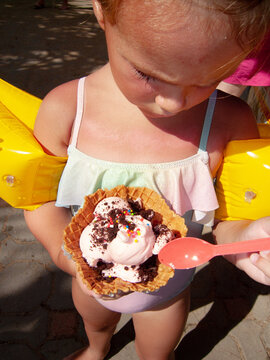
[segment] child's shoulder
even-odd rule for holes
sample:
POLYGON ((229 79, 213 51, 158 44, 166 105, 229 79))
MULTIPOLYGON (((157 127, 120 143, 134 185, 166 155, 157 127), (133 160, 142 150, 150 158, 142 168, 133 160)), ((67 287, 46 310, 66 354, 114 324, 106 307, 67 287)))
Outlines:
POLYGON ((257 125, 255 119, 249 106, 242 100, 223 92, 219 91, 216 103, 215 111, 208 144, 207 146, 210 157, 210 164, 212 171, 214 177, 217 170, 221 163, 224 151, 228 143, 233 140, 237 140, 250 139, 259 137, 257 125))
POLYGON ((49 152, 59 156, 65 156, 70 137, 72 127, 76 112, 77 104, 77 94, 78 80, 74 80, 56 87, 46 95, 40 107, 35 123, 34 134, 38 140, 49 152))
POLYGON ((217 113, 220 130, 225 132, 224 133, 227 137, 227 141, 254 138, 258 137, 258 130, 256 120, 250 107, 246 102, 239 98, 228 94, 221 91, 219 91, 217 101, 217 113))

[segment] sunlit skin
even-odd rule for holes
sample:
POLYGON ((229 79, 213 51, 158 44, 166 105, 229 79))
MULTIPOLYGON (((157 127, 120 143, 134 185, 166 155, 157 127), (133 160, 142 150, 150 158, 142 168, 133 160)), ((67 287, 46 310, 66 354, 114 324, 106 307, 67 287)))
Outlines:
MULTIPOLYGON (((213 29, 206 33, 201 31, 202 26, 206 26, 203 14, 198 24, 193 22, 191 26, 189 16, 183 18, 183 24, 177 23, 175 14, 178 8, 170 8, 168 24, 164 12, 160 18, 158 14, 152 24, 146 20, 153 17, 138 5, 135 12, 131 1, 131 10, 126 13, 122 11, 118 24, 112 26, 103 16, 99 18, 100 24, 105 30, 110 63, 87 79, 89 88, 89 102, 97 101, 96 92, 101 103, 103 103, 104 83, 110 95, 109 103, 106 96, 107 109, 114 109, 107 118, 91 108, 84 116, 92 121, 82 123, 82 130, 79 135, 79 146, 80 150, 94 157, 107 160, 109 153, 111 161, 128 162, 160 162, 173 161, 190 156, 196 153, 208 98, 222 78, 232 71, 242 56, 242 50, 234 41, 230 40, 230 29, 223 26, 223 33, 214 30, 220 26, 218 17, 215 12, 213 29), (128 122, 129 132, 121 125, 128 122), (164 153, 161 143, 167 148, 164 153), (135 18, 130 18, 130 14, 136 14, 135 18), (147 143, 147 154, 144 150, 147 143), (147 15, 141 17, 142 12, 147 15), (102 93, 97 89, 102 88, 102 93)), ((211 167, 214 175, 220 163, 224 144, 231 139, 232 132, 228 131, 228 124, 216 122, 214 126, 225 127, 223 134, 212 139, 212 147, 216 149, 211 158, 211 167), (216 151, 219 147, 221 152, 216 151)))
MULTIPOLYGON (((233 72, 245 54, 232 37, 228 19, 225 15, 196 6, 184 9, 181 1, 172 0, 156 1, 124 0, 115 25, 110 24, 96 0, 93 3, 96 16, 106 35, 109 59, 109 63, 86 77, 85 86, 84 111, 77 144, 78 150, 97 159, 125 163, 160 163, 185 159, 197 153, 209 96, 220 81, 233 72)), ((32 212, 26 212, 25 217, 30 230, 49 252, 56 265, 73 277, 73 298, 76 308, 83 318, 90 346, 66 359, 89 360, 102 360, 110 347, 110 340, 120 315, 103 307, 92 297, 92 293, 80 281, 73 262, 64 255, 62 249, 62 231, 70 221, 71 215, 68 209, 55 207, 53 203, 49 203, 32 212)), ((133 321, 136 334, 135 345, 139 358, 146 360, 174 360, 173 351, 183 332, 189 309, 189 288, 176 297, 152 310, 133 314, 133 321)), ((35 124, 34 134, 42 145, 52 153, 59 156, 66 156, 77 107, 77 93, 78 79, 57 87, 48 94, 41 105, 35 124)), ((235 139, 247 139, 258 137, 257 126, 251 111, 243 101, 219 92, 207 145, 210 170, 214 178, 223 158, 223 153, 228 141, 235 139)), ((265 218, 254 222, 248 221, 222 222, 214 230, 218 243, 232 242, 270 236, 270 218, 265 218)), ((245 254, 240 257, 235 257, 230 260, 257 281, 270 285, 270 275, 269 255, 263 255, 255 265, 249 260, 249 255, 245 254)))
MULTIPOLYGON (((201 30, 207 26, 199 8, 198 12, 198 22, 192 21, 188 13, 181 23, 176 13, 182 10, 174 3, 172 13, 162 14, 165 19, 153 15, 153 10, 151 6, 151 15, 147 16, 147 10, 140 8, 140 3, 132 6, 128 13, 124 9, 121 13, 119 24, 113 25, 105 21, 106 34, 111 70, 118 86, 129 101, 139 107, 145 115, 153 118, 161 116, 168 117, 189 109, 207 99, 216 87, 220 80, 224 78, 227 74, 231 73, 243 56, 243 52, 236 43, 232 46, 229 27, 221 26, 219 16, 214 11, 215 23, 212 30, 206 33, 201 30), (141 11, 145 13, 141 17, 141 11)), ((196 10, 192 8, 192 17, 193 15, 196 10)))

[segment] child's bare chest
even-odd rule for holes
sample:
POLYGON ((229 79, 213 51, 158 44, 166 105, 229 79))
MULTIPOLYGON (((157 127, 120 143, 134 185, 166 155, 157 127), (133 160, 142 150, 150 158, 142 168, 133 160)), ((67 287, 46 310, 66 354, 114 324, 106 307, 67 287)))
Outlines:
POLYGON ((148 126, 141 126, 134 121, 126 120, 125 122, 121 121, 97 121, 92 119, 91 122, 84 121, 81 126, 78 141, 78 146, 79 150, 95 158, 109 161, 129 163, 156 163, 176 161, 185 159, 197 153, 200 141, 203 122, 199 121, 184 129, 180 127, 172 129, 168 128, 161 128, 148 123, 148 126))

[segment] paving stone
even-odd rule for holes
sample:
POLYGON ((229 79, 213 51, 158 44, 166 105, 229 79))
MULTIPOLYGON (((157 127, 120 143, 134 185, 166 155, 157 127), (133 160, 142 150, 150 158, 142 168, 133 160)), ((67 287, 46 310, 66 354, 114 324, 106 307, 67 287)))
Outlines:
POLYGON ((8 235, 3 232, 0 232, 0 254, 2 249, 3 252, 4 250, 4 245, 3 245, 5 240, 7 239, 8 235))
POLYGON ((131 355, 132 357, 135 352, 134 341, 135 337, 135 333, 132 320, 129 315, 125 314, 124 316, 123 314, 117 327, 117 331, 115 333, 112 338, 110 353, 109 354, 110 358, 115 358, 113 357, 117 355, 119 358, 124 359, 124 354, 128 353, 130 348, 131 355))
POLYGON ((138 360, 138 357, 135 351, 135 347, 134 342, 133 340, 132 342, 128 343, 122 350, 114 355, 110 356, 110 360, 138 360))
POLYGON ((213 305, 213 303, 207 303, 209 304, 205 304, 205 305, 191 311, 189 314, 187 322, 187 327, 188 325, 197 324, 202 320, 208 313, 211 309, 213 305))
MULTIPOLYGON (((76 339, 77 339, 81 342, 85 344, 88 344, 88 338, 87 338, 85 330, 83 321, 81 317, 79 315, 78 319, 78 323, 77 334, 76 339)), ((74 310, 75 312, 75 309, 74 310)))
POLYGON ((41 357, 32 350, 27 346, 22 344, 0 344, 0 348, 1 360, 17 360, 21 359, 34 360, 41 360, 41 357))
MULTIPOLYGON (((48 312, 41 308, 40 308, 35 311, 31 313, 24 313, 13 315, 8 315, 2 314, 0 320, 0 341, 3 342, 21 343, 25 343, 35 348, 39 347, 45 340, 47 336, 48 312)), ((0 354, 0 359, 2 359, 1 356, 0 354)))
POLYGON ((266 352, 268 356, 268 359, 270 359, 270 323, 269 323, 261 330, 261 334, 260 337, 266 352))
POLYGON ((6 231, 6 222, 8 218, 14 211, 14 209, 10 207, 1 207, 0 205, 0 230, 2 231, 6 231))
MULTIPOLYGON (((224 305, 221 300, 216 300, 211 304, 205 305, 200 309, 191 312, 187 322, 187 326, 181 341, 177 348, 176 352, 177 356, 176 359, 187 360, 191 359, 194 360, 208 359, 213 350, 218 346, 223 346, 223 341, 227 342, 231 329, 235 326, 235 322, 230 322, 227 317, 224 305)), ((237 357, 237 350, 234 346, 232 353, 237 357)), ((221 356, 215 359, 223 359, 223 352, 221 356)), ((229 355, 225 355, 225 359, 229 358, 229 355)), ((211 359, 215 358, 211 354, 211 359)), ((223 348, 227 348, 225 344, 223 348)))
POLYGON ((48 337, 50 339, 55 339, 71 337, 75 337, 77 331, 78 323, 78 315, 72 310, 68 310, 64 311, 50 311, 49 314, 48 337))
POLYGON ((234 340, 231 336, 227 336, 225 339, 217 344, 216 345, 211 352, 206 355, 203 359, 212 360, 221 360, 219 359, 226 360, 244 360, 244 359, 241 354, 241 349, 238 348, 238 346, 234 340))
POLYGON ((6 208, 11 206, 1 198, 0 199, 0 208, 6 208))
POLYGON ((269 313, 270 305, 270 296, 268 295, 259 295, 256 300, 256 302, 252 309, 252 313, 251 316, 256 318, 257 320, 265 322, 268 321, 269 323, 270 319, 269 313))
POLYGON ((5 232, 14 238, 19 241, 26 242, 35 242, 36 240, 35 238, 26 226, 23 213, 23 210, 19 209, 12 209, 14 210, 8 217, 6 223, 6 228, 5 232))
POLYGON ((66 356, 85 346, 86 345, 72 338, 68 338, 70 339, 54 340, 50 340, 45 343, 41 348, 41 352, 45 359, 52 360, 61 360, 66 356))
MULTIPOLYGON (((36 241, 27 243, 16 242, 15 240, 10 237, 6 237, 1 243, 0 256, 0 263, 3 265, 7 265, 12 263, 15 261, 35 261, 44 264, 51 265, 52 261, 47 251, 41 244, 36 241)), ((0 234, 0 240, 1 238, 1 232, 0 234)))
POLYGON ((53 272, 52 283, 52 289, 49 297, 46 303, 52 310, 61 310, 74 309, 74 306, 71 293, 71 280, 72 282, 71 276, 58 269, 57 270, 53 272))
POLYGON ((2 312, 20 312, 22 311, 27 312, 32 311, 46 301, 50 292, 51 282, 51 274, 45 271, 44 266, 34 262, 18 262, 4 268, 0 274, 1 283, 6 285, 1 288, 0 299, 0 308, 2 312))
POLYGON ((238 324, 231 332, 231 333, 238 345, 242 349, 243 355, 244 360, 266 360, 266 355, 264 346, 259 335, 261 327, 253 321, 248 319, 245 319, 238 324))
POLYGON ((132 316, 129 314, 122 314, 119 322, 117 325, 116 330, 115 328, 115 333, 117 332, 131 320, 132 320, 132 316))

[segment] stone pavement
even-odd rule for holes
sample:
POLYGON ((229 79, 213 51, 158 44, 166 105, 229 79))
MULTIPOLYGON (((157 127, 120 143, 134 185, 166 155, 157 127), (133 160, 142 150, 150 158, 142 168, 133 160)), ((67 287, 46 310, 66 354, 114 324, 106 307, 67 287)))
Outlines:
MULTIPOLYGON (((28 360, 60 360, 65 356, 86 344, 82 321, 73 306, 70 291, 70 278, 54 266, 47 253, 29 232, 25 224, 22 210, 12 208, 1 200, 0 205, 0 280, 1 287, 0 298, 0 360, 17 360, 22 357, 28 360)), ((255 283, 223 259, 217 258, 197 271, 192 287, 192 295, 191 310, 184 336, 176 351, 176 359, 187 360, 230 360, 234 359, 249 360, 265 360, 270 358, 270 309, 269 288, 255 283)), ((124 315, 112 342, 112 349, 107 359, 118 360, 122 359, 133 360, 137 359, 134 349, 134 333, 130 316, 124 315)))
MULTIPOLYGON (((70 291, 70 278, 55 267, 46 252, 30 233, 25 225, 22 210, 12 208, 0 198, 0 360, 58 360, 87 344, 81 320, 72 303, 70 291)), ((42 97, 53 87, 67 80, 84 75, 104 62, 106 58, 102 32, 97 28, 87 1, 81 0, 70 1, 71 8, 65 12, 58 10, 58 3, 47 2, 47 8, 39 11, 33 9, 33 2, 29 0, 0 0, 1 45, 0 50, 0 72, 2 78, 23 89, 42 97)), ((269 287, 263 286, 252 281, 248 277, 221 258, 215 258, 210 263, 198 269, 192 287, 191 310, 184 335, 176 351, 176 359, 185 360, 234 360, 263 360, 270 359, 270 308, 269 287)), ((134 350, 134 333, 130 316, 123 316, 112 342, 112 349, 107 359, 120 360, 133 360, 138 359, 134 350)))

